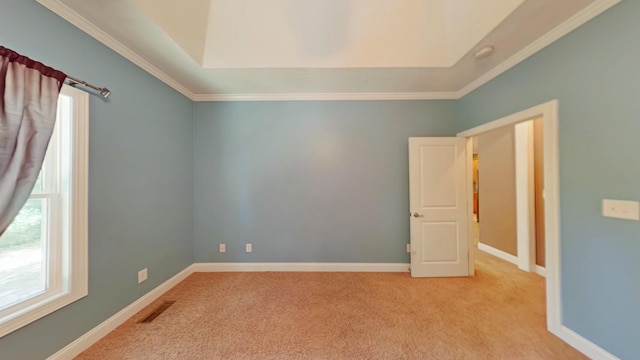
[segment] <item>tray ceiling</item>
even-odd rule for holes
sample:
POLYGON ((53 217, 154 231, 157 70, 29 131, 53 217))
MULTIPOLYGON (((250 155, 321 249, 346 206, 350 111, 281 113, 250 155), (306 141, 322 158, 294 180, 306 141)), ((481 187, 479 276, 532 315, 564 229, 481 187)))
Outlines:
POLYGON ((410 0, 399 1, 379 0, 198 0, 183 1, 166 0, 37 0, 42 4, 193 100, 379 99, 425 99, 461 97, 618 2, 614 0, 410 0), (476 59, 473 55, 485 45, 492 45, 496 51, 486 58, 476 59))

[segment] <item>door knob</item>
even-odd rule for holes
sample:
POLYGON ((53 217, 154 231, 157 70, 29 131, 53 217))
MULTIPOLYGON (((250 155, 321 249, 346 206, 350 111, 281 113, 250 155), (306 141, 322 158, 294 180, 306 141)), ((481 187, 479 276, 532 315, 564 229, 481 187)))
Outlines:
POLYGON ((414 212, 413 215, 413 217, 417 217, 415 218, 420 217, 423 216, 418 213, 419 212, 414 212))

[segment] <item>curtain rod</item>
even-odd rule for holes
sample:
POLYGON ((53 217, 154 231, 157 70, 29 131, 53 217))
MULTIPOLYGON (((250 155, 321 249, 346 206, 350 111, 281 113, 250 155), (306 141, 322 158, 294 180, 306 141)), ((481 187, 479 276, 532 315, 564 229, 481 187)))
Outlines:
POLYGON ((104 87, 99 87, 82 80, 72 77, 67 75, 67 78, 65 79, 65 83, 71 86, 76 87, 79 85, 90 88, 94 90, 98 91, 103 98, 107 99, 111 93, 112 92, 108 89, 104 87))

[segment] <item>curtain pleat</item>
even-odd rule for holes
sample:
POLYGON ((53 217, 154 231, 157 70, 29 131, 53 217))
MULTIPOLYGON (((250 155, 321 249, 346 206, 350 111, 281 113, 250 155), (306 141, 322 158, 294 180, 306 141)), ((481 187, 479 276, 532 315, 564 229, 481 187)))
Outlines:
POLYGON ((66 75, 39 62, 30 59, 0 45, 0 235, 7 229, 28 198, 38 177, 53 130, 56 118, 58 96, 66 75))

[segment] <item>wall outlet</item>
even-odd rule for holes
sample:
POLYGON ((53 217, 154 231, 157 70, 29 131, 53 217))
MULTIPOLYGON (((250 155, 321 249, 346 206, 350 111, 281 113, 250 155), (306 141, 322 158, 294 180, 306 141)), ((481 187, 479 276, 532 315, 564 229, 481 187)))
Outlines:
POLYGON ((219 252, 221 253, 225 253, 226 251, 226 244, 219 244, 219 252))
POLYGON ((411 252, 411 245, 412 244, 408 243, 406 245, 406 252, 409 253, 411 252))
POLYGON ((141 283, 147 280, 148 276, 148 270, 146 267, 138 272, 138 283, 141 283))
POLYGON ((251 253, 252 251, 252 244, 246 244, 245 248, 247 253, 251 253))

